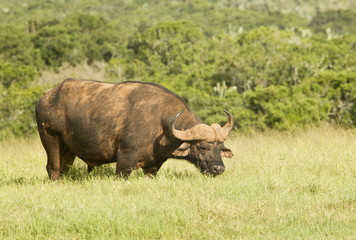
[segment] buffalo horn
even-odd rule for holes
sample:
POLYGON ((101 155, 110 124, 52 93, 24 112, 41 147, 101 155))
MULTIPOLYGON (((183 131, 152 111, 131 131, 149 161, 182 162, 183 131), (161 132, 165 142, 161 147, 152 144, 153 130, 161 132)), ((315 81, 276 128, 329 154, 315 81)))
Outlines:
POLYGON ((228 115, 229 121, 223 126, 223 130, 222 135, 223 141, 226 140, 227 137, 229 133, 233 127, 234 121, 232 114, 225 110, 223 111, 228 115))
POLYGON ((183 141, 193 141, 210 139, 214 138, 214 132, 208 125, 204 124, 200 124, 196 125, 189 129, 185 130, 177 130, 175 127, 175 123, 177 119, 181 114, 184 110, 183 108, 180 112, 173 117, 172 118, 169 123, 169 127, 171 134, 172 135, 177 138, 183 141))
POLYGON ((210 126, 215 132, 216 134, 216 140, 221 141, 219 142, 224 142, 226 139, 233 126, 233 118, 232 114, 231 114, 227 111, 224 112, 228 115, 229 119, 229 120, 222 128, 219 124, 215 123, 210 126))

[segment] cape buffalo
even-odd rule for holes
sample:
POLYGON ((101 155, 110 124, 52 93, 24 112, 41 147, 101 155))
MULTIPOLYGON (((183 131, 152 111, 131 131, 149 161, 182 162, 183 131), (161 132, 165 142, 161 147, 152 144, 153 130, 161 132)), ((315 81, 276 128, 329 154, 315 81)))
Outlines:
POLYGON ((165 161, 169 158, 185 159, 194 164, 204 173, 215 176, 224 172, 225 168, 221 157, 233 157, 232 151, 223 144, 233 126, 233 117, 229 112, 225 111, 229 119, 223 127, 216 123, 209 126, 205 124, 192 112, 184 101, 176 94, 157 84, 130 81, 115 84, 89 80, 67 79, 40 98, 36 105, 36 118, 40 137, 47 154, 47 171, 50 179, 57 180, 62 173, 68 170, 77 156, 87 163, 89 172, 96 166, 108 163, 116 162, 116 174, 127 177, 135 169, 142 168, 147 176, 155 175, 165 161))

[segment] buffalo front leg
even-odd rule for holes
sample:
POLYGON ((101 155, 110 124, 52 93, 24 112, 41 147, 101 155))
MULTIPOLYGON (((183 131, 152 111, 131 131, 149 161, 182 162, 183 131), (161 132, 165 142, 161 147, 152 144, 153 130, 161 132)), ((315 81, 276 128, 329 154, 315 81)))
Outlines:
POLYGON ((158 171, 162 165, 164 161, 157 161, 159 162, 154 165, 155 166, 147 167, 143 167, 144 172, 147 177, 154 178, 157 174, 158 171))
POLYGON ((137 153, 129 150, 119 150, 117 154, 117 160, 116 171, 116 175, 125 177, 126 179, 130 175, 132 171, 135 167, 138 161, 137 153))
POLYGON ((94 166, 88 165, 88 169, 87 172, 89 173, 93 171, 94 170, 94 166))

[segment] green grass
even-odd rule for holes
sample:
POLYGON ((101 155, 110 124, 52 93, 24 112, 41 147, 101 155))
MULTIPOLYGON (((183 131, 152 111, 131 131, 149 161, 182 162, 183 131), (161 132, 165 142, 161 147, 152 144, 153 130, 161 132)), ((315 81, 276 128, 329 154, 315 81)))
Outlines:
POLYGON ((127 181, 115 178, 114 165, 100 167, 88 176, 84 163, 77 159, 73 168, 63 180, 52 182, 47 179, 45 153, 38 139, 16 140, 0 142, 0 239, 356 239, 356 130, 346 130, 329 127, 324 127, 291 133, 278 133, 243 135, 235 135, 226 143, 235 153, 234 159, 224 159, 227 170, 224 174, 213 179, 202 175, 193 166, 183 161, 171 160, 165 163, 155 179, 146 178, 141 171, 135 171, 127 181))

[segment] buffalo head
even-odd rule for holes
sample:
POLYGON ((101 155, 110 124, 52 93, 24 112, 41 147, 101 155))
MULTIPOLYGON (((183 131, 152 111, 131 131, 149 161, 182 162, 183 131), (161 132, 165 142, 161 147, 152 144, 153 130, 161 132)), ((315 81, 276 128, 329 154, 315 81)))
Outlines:
POLYGON ((173 156, 187 159, 198 167, 202 173, 215 176, 221 174, 225 171, 225 167, 221 157, 227 157, 231 158, 233 155, 230 149, 224 146, 224 142, 226 139, 233 126, 233 117, 229 112, 225 111, 228 116, 229 120, 223 127, 216 123, 215 123, 210 126, 202 123, 186 130, 177 130, 175 127, 175 123, 177 119, 183 111, 182 110, 170 120, 170 129, 171 135, 184 142, 173 152, 173 156))

